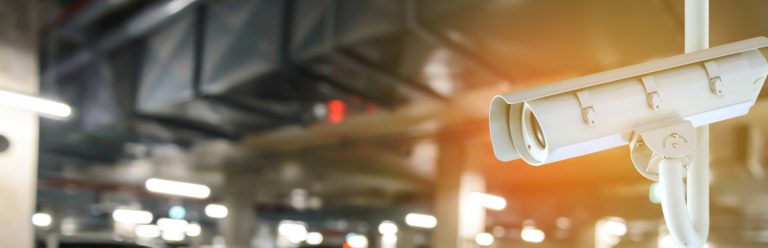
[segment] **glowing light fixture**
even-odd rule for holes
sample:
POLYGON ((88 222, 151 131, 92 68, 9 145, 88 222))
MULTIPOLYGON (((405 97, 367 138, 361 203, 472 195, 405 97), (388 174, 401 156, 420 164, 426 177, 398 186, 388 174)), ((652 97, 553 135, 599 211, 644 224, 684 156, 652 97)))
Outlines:
POLYGON ((541 230, 535 227, 529 226, 527 226, 523 228, 521 232, 521 236, 522 240, 527 242, 534 243, 540 243, 544 241, 545 239, 545 233, 541 230))
POLYGON ((32 215, 31 220, 31 221, 34 226, 41 227, 47 227, 51 225, 52 223, 52 218, 50 214, 44 213, 36 213, 32 215))
POLYGON ((621 218, 617 217, 609 217, 603 223, 600 231, 613 236, 619 236, 617 237, 623 236, 626 234, 628 229, 625 220, 621 218))
POLYGON ((0 105, 3 105, 16 108, 34 112, 50 117, 57 118, 65 118, 70 116, 73 110, 67 104, 26 95, 3 90, 0 90, 0 105))
POLYGON ((141 210, 121 209, 115 209, 112 214, 113 220, 120 223, 131 224, 148 224, 152 222, 153 216, 151 212, 141 210))
POLYGON ((311 232, 307 234, 306 243, 310 245, 318 245, 322 243, 324 238, 322 234, 318 232, 311 232))
POLYGON ((342 122, 346 117, 346 109, 347 109, 346 105, 343 101, 336 99, 327 102, 328 118, 328 122, 332 124, 336 124, 342 122))
POLYGON ((186 209, 182 206, 177 205, 170 208, 168 213, 170 218, 177 219, 184 219, 184 218, 186 215, 186 209))
POLYGON ((391 221, 385 220, 386 221, 382 221, 378 227, 378 230, 380 234, 385 235, 392 235, 397 233, 398 231, 398 227, 395 223, 391 221))
POLYGON ((396 245, 398 240, 398 239, 397 235, 393 234, 386 234, 388 235, 383 235, 381 239, 382 245, 382 246, 391 247, 396 247, 393 245, 396 245))
POLYGON ((475 242, 480 246, 490 246, 493 244, 495 240, 494 236, 489 233, 478 233, 475 237, 475 242))
POLYGON ((186 226, 185 231, 186 236, 192 237, 196 237, 200 235, 202 231, 202 227, 197 223, 191 223, 186 226))
POLYGON ((151 192, 165 194, 181 196, 202 199, 207 198, 210 194, 210 188, 206 185, 182 182, 162 179, 152 178, 146 181, 145 184, 146 189, 151 192))
POLYGON ((161 218, 157 220, 157 225, 162 232, 161 237, 163 240, 170 241, 180 241, 184 240, 186 236, 187 228, 189 224, 186 220, 173 219, 169 218, 161 218))
POLYGON ((285 220, 287 221, 281 221, 278 226, 278 233, 283 236, 287 238, 289 242, 296 244, 300 243, 306 240, 308 236, 307 228, 305 223, 298 221, 291 221, 285 220))
POLYGON ((502 197, 485 193, 477 192, 471 192, 468 196, 468 200, 473 203, 478 204, 483 207, 494 210, 503 210, 507 204, 506 200, 502 197))
POLYGON ((430 215, 413 213, 409 213, 405 218, 405 221, 407 225, 414 227, 431 229, 435 227, 437 224, 437 220, 434 216, 430 215))
POLYGON ((205 208, 205 214, 209 217, 218 219, 225 218, 228 214, 228 209, 226 206, 219 204, 207 204, 205 208))
POLYGON ((346 240, 349 247, 354 248, 367 248, 368 246, 368 240, 366 236, 352 233, 351 234, 347 236, 346 240))

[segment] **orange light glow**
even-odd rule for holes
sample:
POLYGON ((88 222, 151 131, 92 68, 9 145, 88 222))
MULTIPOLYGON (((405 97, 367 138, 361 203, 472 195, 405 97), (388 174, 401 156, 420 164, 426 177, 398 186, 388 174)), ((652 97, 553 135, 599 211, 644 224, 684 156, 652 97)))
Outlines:
POLYGON ((346 105, 343 101, 336 99, 328 101, 327 105, 328 113, 328 119, 327 119, 329 123, 334 124, 342 122, 345 119, 346 115, 346 105))

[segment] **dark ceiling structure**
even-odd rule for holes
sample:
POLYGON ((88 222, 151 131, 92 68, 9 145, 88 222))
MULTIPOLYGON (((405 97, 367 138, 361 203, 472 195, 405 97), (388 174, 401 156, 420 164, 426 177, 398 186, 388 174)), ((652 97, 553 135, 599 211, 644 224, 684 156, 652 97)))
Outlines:
MULTIPOLYGON (((40 203, 72 205, 88 201, 106 209, 103 202, 122 201, 123 194, 139 195, 144 205, 161 210, 171 203, 148 195, 120 169, 126 162, 185 151, 194 154, 179 163, 195 164, 180 170, 227 171, 255 184, 264 218, 276 220, 298 214, 321 223, 326 217, 347 214, 380 218, 430 206, 435 176, 405 165, 421 138, 460 143, 466 133, 486 135, 488 92, 512 91, 563 78, 582 75, 683 52, 682 0, 625 1, 441 0, 62 0, 45 2, 44 24, 40 39, 40 95, 69 103, 75 111, 73 117, 65 122, 41 119, 40 146, 40 203), (294 187, 304 187, 328 200, 323 213, 286 211, 282 200, 294 187), (304 184, 282 178, 292 164, 312 164, 298 169, 304 184), (443 121, 429 132, 414 133, 410 125, 436 119, 443 121), (237 160, 217 161, 220 154, 233 155, 237 160), (93 192, 118 192, 107 197, 93 192), (375 206, 397 206, 387 211, 375 206), (104 177, 94 172, 110 170, 104 177), (238 147, 219 146, 218 141, 238 147), (339 108, 343 114, 332 117, 339 108)), ((489 142, 484 142, 486 171, 489 190, 518 195, 522 200, 510 204, 516 213, 496 213, 500 224, 521 223, 526 215, 553 220, 560 211, 577 215, 590 210, 603 193, 599 185, 642 184, 648 182, 634 172, 623 151, 615 150, 544 169, 503 165, 493 159, 489 142), (596 196, 592 198, 569 197, 580 193, 596 196), (526 200, 546 206, 541 208, 524 204, 526 200), (578 204, 582 208, 566 209, 568 204, 578 204)), ((711 46, 768 34, 768 1, 751 0, 735 1, 712 1, 711 46)), ((650 210, 633 213, 640 217, 658 216, 657 205, 621 198, 622 204, 599 208, 606 212, 618 212, 624 205, 647 206, 650 210)), ((201 211, 203 205, 189 202, 189 211, 201 211)), ((99 229, 103 223, 94 219, 91 228, 99 229)), ((154 165, 178 163, 162 159, 154 165)), ((221 194, 223 189, 214 187, 214 195, 221 194)))

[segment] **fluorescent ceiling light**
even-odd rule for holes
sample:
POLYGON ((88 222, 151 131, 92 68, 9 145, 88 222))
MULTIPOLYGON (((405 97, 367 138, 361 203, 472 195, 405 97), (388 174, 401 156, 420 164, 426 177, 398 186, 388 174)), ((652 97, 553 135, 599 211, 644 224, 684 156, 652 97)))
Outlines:
POLYGON ((50 226, 52 222, 52 218, 50 214, 44 213, 36 213, 32 215, 31 221, 33 225, 40 227, 46 227, 50 226))
POLYGON ((65 118, 70 116, 73 110, 67 104, 26 95, 3 90, 0 90, 0 105, 3 105, 16 108, 34 112, 47 116, 55 118, 65 118))
POLYGON ((385 234, 387 235, 382 235, 381 239, 382 245, 382 247, 394 247, 397 243, 398 238, 396 234, 385 234))
POLYGON ((310 245, 318 245, 322 243, 324 238, 322 234, 318 232, 311 232, 307 234, 306 243, 310 245))
POLYGON ((148 224, 152 222, 153 218, 153 214, 147 211, 126 209, 117 209, 113 211, 112 216, 113 220, 120 223, 133 224, 148 224))
POLYGON ((306 223, 297 221, 292 221, 284 220, 279 223, 278 228, 278 233, 283 236, 287 238, 289 242, 296 244, 300 243, 304 241, 308 238, 308 234, 306 226, 306 223))
POLYGON ((604 222, 600 231, 613 236, 623 236, 627 233, 628 229, 626 223, 623 218, 615 217, 610 217, 604 222))
POLYGON ((398 227, 394 222, 390 221, 382 221, 378 227, 378 230, 380 234, 385 235, 392 235, 397 233, 398 231, 398 227))
POLYGON ((521 237, 524 241, 532 243, 540 243, 544 241, 545 239, 545 233, 541 230, 531 226, 525 226, 521 232, 521 237))
POLYGON ((228 215, 228 209, 226 206, 219 204, 208 204, 205 208, 205 213, 208 217, 213 218, 219 219, 224 218, 228 215))
POLYGON ((202 231, 202 227, 197 223, 191 223, 186 226, 186 230, 185 231, 186 235, 192 237, 196 237, 200 235, 202 231))
POLYGON ((357 234, 352 234, 354 235, 348 235, 348 236, 346 240, 349 247, 356 248, 364 248, 368 247, 368 240, 366 236, 357 234))
POLYGON ((490 246, 494 243, 495 239, 492 234, 486 233, 480 233, 475 236, 475 242, 480 246, 490 246))
POLYGON ((162 179, 152 178, 146 181, 145 184, 146 189, 151 192, 165 194, 181 196, 202 199, 207 198, 210 194, 210 188, 206 185, 182 182, 162 179))
POLYGON ((414 227, 425 228, 429 229, 434 228, 437 224, 437 220, 434 216, 430 215, 413 213, 409 213, 406 217, 405 220, 407 225, 414 227))
POLYGON ((157 220, 157 225, 162 232, 161 237, 163 240, 170 241, 181 241, 185 239, 189 224, 186 220, 173 219, 169 218, 161 218, 157 220))

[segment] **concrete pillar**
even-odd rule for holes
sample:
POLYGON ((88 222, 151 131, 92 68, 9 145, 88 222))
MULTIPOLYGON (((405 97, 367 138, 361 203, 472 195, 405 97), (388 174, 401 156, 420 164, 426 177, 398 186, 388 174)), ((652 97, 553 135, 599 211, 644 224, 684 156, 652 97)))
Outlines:
POLYGON ((417 247, 415 241, 415 234, 413 229, 409 228, 400 228, 397 235, 398 239, 396 247, 403 248, 413 248, 417 247))
POLYGON ((485 179, 482 173, 483 161, 487 161, 477 147, 483 147, 483 137, 464 137, 460 138, 453 136, 451 137, 439 137, 439 143, 440 149, 438 161, 436 189, 436 199, 434 204, 435 214, 438 220, 438 224, 433 233, 433 247, 450 248, 474 247, 474 235, 485 230, 485 210, 475 204, 471 203, 465 199, 471 191, 485 192, 485 179))
POLYGON ((219 222, 219 226, 228 248, 240 248, 251 247, 251 241, 255 233, 256 221, 255 194, 253 188, 253 184, 250 184, 248 178, 240 175, 229 174, 227 175, 223 193, 224 198, 223 203, 229 210, 229 215, 219 222))
MULTIPOLYGON (((36 114, 26 111, 15 109, 0 105, 0 134, 8 139, 10 146, 4 151, 0 151, 0 195, 3 199, 0 205, 0 247, 33 247, 33 229, 30 219, 35 207, 38 146, 38 120, 36 114)), ((37 29, 34 20, 40 19, 35 15, 37 1, 1 1, 0 8, 5 9, 3 20, 0 24, 0 89, 8 90, 33 95, 37 93, 38 77, 36 50, 36 35, 37 29)))

